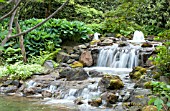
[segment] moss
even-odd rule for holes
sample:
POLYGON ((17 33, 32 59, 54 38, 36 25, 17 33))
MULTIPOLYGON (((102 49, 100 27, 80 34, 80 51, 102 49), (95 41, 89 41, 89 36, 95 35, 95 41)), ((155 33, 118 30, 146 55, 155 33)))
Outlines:
POLYGON ((139 71, 139 72, 144 73, 146 73, 146 68, 141 68, 139 71))
POLYGON ((161 74, 157 72, 153 72, 152 75, 153 73, 153 78, 155 79, 159 79, 161 75, 161 74))
POLYGON ((145 88, 150 89, 152 88, 151 81, 147 81, 149 82, 145 82, 144 85, 145 88))
POLYGON ((110 82, 110 87, 113 87, 115 89, 119 89, 123 87, 124 87, 124 86, 123 82, 119 79, 111 79, 110 82))
POLYGON ((132 77, 132 79, 141 79, 139 78, 143 75, 138 71, 134 73, 132 77))
POLYGON ((158 111, 157 107, 153 105, 149 105, 144 107, 143 106, 142 111, 158 111))
POLYGON ((90 43, 90 45, 95 45, 101 41, 99 40, 92 40, 90 43))
POLYGON ((74 61, 76 62, 72 62, 74 63, 70 65, 72 68, 83 67, 83 63, 82 63, 78 61, 74 61))
POLYGON ((133 69, 136 71, 138 71, 143 68, 140 66, 138 66, 133 69))

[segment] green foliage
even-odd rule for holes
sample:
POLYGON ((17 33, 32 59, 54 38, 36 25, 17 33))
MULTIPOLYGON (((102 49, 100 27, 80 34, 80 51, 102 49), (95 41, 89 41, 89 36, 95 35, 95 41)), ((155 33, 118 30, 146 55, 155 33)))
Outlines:
POLYGON ((40 52, 40 56, 36 56, 35 58, 35 56, 31 56, 28 60, 28 62, 34 64, 38 64, 43 65, 46 60, 51 60, 55 59, 56 55, 61 49, 59 47, 57 50, 51 53, 46 51, 44 51, 40 52))
POLYGON ((137 14, 136 9, 137 6, 136 6, 130 2, 125 2, 127 3, 123 3, 117 7, 117 8, 110 11, 105 14, 106 19, 105 19, 104 23, 104 27, 103 27, 105 31, 106 32, 119 33, 126 36, 132 34, 135 30, 139 30, 143 31, 142 27, 138 25, 138 24, 134 22, 134 19, 132 22, 132 20, 136 14, 137 14), (133 5, 135 6, 132 6, 133 5))
MULTIPOLYGON (((83 22, 75 21, 70 22, 64 19, 52 19, 50 20, 40 27, 32 31, 26 35, 24 37, 24 43, 27 53, 27 55, 31 56, 36 55, 40 55, 40 52, 43 51, 52 52, 56 50, 56 48, 60 47, 60 45, 62 42, 69 41, 74 41, 78 42, 83 41, 88 39, 88 34, 89 34, 93 33, 92 29, 86 26, 83 22)), ((15 38, 6 43, 4 48, 6 49, 5 53, 4 53, 3 57, 7 59, 7 58, 11 60, 8 61, 13 61, 21 57, 20 55, 19 44, 18 40, 19 39, 15 38)), ((33 18, 28 20, 22 21, 20 21, 21 29, 23 31, 24 31, 30 28, 43 21, 43 19, 37 19, 33 18)), ((0 28, 2 32, 6 32, 7 30, 7 24, 6 22, 1 24, 0 25, 4 27, 2 27, 0 28)), ((1 33, 1 40, 5 38, 6 33, 1 33)), ((16 31, 14 28, 13 30, 14 34, 16 31)))
POLYGON ((158 109, 158 111, 160 111, 163 107, 164 109, 163 105, 166 104, 169 108, 170 106, 169 107, 170 101, 169 103, 170 99, 170 86, 169 86, 162 82, 151 82, 152 90, 153 93, 156 97, 151 98, 148 103, 149 105, 153 103, 154 103, 154 104, 158 109), (165 102, 161 99, 163 98, 167 98, 167 101, 165 102))
POLYGON ((93 32, 97 32, 102 34, 103 32, 104 34, 103 29, 103 24, 102 23, 98 24, 97 23, 93 23, 91 24, 87 24, 86 26, 92 29, 93 32))
POLYGON ((30 64, 25 65, 20 63, 17 63, 13 65, 3 66, 5 67, 0 67, 0 77, 7 76, 9 76, 9 79, 20 79, 24 80, 31 76, 31 75, 35 73, 39 73, 43 71, 44 69, 41 65, 35 64, 28 65, 30 64))
POLYGON ((166 75, 164 76, 170 77, 170 48, 169 50, 170 44, 170 30, 167 30, 163 32, 158 34, 158 37, 165 41, 163 46, 161 46, 157 47, 158 55, 157 53, 156 57, 150 57, 150 61, 151 59, 156 66, 157 66, 160 71, 161 76, 162 75, 166 75))
POLYGON ((96 23, 100 23, 102 19, 103 15, 103 12, 101 11, 96 10, 95 8, 91 8, 90 6, 84 6, 77 4, 75 6, 75 12, 79 15, 84 16, 85 19, 84 20, 85 22, 90 23, 95 22, 96 23), (93 18, 93 22, 92 20, 93 18))

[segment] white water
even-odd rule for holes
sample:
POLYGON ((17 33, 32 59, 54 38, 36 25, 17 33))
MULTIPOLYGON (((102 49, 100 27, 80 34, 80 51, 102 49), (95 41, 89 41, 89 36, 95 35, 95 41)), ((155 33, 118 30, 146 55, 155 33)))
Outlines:
POLYGON ((127 40, 130 42, 138 44, 145 42, 146 42, 144 36, 143 32, 139 31, 135 31, 133 37, 133 39, 131 40, 127 40))
POLYGON ((99 37, 98 37, 100 34, 96 32, 97 33, 94 33, 93 41, 94 40, 99 40, 99 37))
POLYGON ((118 44, 114 44, 113 46, 107 46, 102 49, 101 50, 99 54, 98 60, 97 62, 97 66, 100 67, 104 67, 121 68, 132 68, 138 65, 138 58, 139 48, 140 48, 139 46, 135 46, 131 45, 124 47, 118 47, 118 44))

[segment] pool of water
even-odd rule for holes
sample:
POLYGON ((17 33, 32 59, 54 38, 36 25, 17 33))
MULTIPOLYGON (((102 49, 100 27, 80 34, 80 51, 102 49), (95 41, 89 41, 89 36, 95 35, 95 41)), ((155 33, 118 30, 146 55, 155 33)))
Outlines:
POLYGON ((8 96, 0 95, 0 111, 70 111, 70 109, 64 106, 55 104, 56 105, 49 105, 41 104, 40 100, 41 101, 42 100, 36 99, 31 99, 22 97, 18 97, 8 96))

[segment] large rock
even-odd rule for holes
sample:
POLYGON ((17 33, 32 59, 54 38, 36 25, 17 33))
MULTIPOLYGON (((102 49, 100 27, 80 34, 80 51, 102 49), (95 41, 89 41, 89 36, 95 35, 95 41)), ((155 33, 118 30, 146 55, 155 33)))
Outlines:
POLYGON ((124 85, 122 81, 119 76, 107 75, 109 74, 105 75, 104 75, 99 83, 99 87, 100 86, 102 91, 106 91, 107 89, 111 90, 115 90, 120 89, 124 87, 124 85))
POLYGON ((64 52, 59 52, 56 57, 56 61, 58 62, 62 62, 65 63, 70 59, 70 55, 64 52))
POLYGON ((105 46, 108 45, 112 45, 113 44, 113 40, 108 38, 106 39, 102 42, 101 41, 101 45, 105 46))
POLYGON ((77 80, 84 80, 88 78, 88 74, 86 72, 83 68, 64 68, 60 69, 59 75, 60 73, 60 78, 67 78, 68 81, 77 80))
POLYGON ((80 61, 86 66, 92 66, 93 62, 92 56, 90 51, 84 50, 86 51, 83 51, 80 57, 80 61))
POLYGON ((132 72, 129 73, 130 78, 132 79, 139 80, 140 79, 142 75, 146 75, 146 71, 148 71, 144 68, 139 66, 135 67, 134 67, 132 71, 132 72))
POLYGON ((101 95, 102 100, 104 100, 108 103, 106 104, 115 104, 117 102, 118 98, 119 97, 114 94, 114 93, 106 92, 102 94, 101 95))

